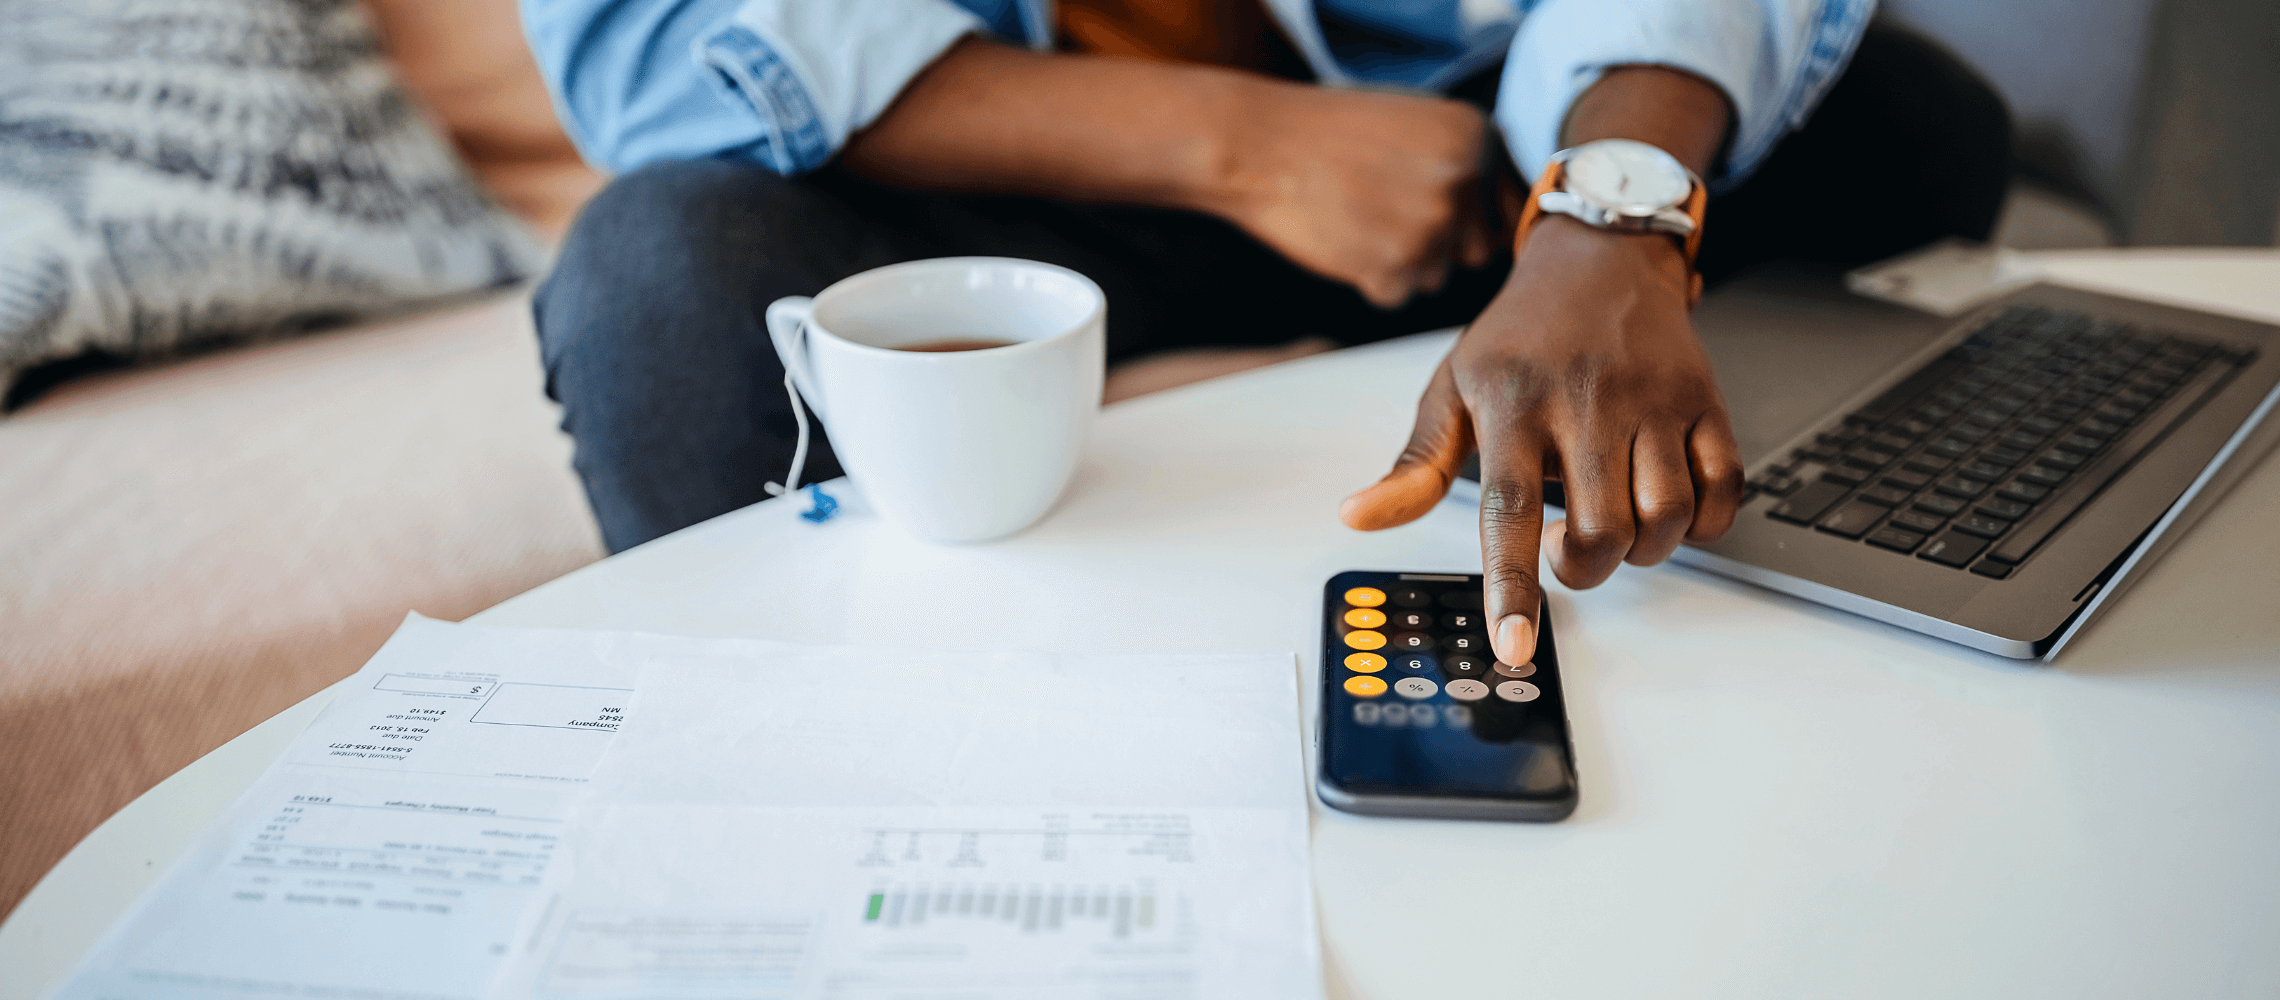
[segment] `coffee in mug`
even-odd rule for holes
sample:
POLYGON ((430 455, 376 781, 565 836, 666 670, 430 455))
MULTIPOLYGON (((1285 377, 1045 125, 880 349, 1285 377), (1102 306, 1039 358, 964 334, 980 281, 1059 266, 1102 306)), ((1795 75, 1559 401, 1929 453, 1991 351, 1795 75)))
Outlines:
POLYGON ((1044 263, 1005 258, 969 257, 917 261, 874 269, 837 282, 816 296, 781 298, 765 313, 770 336, 798 392, 821 418, 842 465, 873 508, 909 533, 925 540, 957 542, 997 538, 1027 527, 1050 508, 1071 478, 1099 408, 1105 371, 1105 297, 1096 284, 1072 270, 1044 263), (988 331, 989 335, 946 336, 959 330, 988 331))
POLYGON ((990 349, 1012 345, 1018 341, 1002 339, 970 337, 968 338, 949 338, 927 341, 895 348, 904 351, 930 353, 958 352, 990 349))

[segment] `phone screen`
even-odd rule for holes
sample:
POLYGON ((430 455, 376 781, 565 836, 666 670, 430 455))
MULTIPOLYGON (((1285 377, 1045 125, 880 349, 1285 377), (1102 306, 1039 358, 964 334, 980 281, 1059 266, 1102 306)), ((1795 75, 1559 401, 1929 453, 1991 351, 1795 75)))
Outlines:
POLYGON ((1533 815, 1510 818, 1558 818, 1573 808, 1576 782, 1550 619, 1539 618, 1539 642, 1534 662, 1516 667, 1497 662, 1487 643, 1488 630, 1482 619, 1482 578, 1477 575, 1352 571, 1334 576, 1325 587, 1323 679, 1320 773, 1326 802, 1355 811, 1405 813, 1398 800, 1429 799, 1454 800, 1445 807, 1413 814, 1458 815, 1472 803, 1484 817, 1502 803, 1533 815))

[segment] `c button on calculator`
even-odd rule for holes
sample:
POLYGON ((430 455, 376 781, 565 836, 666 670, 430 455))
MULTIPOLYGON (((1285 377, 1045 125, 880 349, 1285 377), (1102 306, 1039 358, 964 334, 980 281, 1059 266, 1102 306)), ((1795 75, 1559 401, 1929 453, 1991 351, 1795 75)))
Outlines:
POLYGON ((1537 686, 1526 681, 1513 680, 1500 683, 1494 689, 1500 699, 1511 702, 1530 702, 1540 697, 1541 691, 1537 686))

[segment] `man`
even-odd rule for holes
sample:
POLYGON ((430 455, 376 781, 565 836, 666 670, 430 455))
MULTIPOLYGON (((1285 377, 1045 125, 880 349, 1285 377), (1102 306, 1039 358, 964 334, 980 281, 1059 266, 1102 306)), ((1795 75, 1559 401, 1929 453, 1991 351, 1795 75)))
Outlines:
MULTIPOLYGON (((532 44, 587 157, 621 174, 586 210, 535 304, 549 377, 608 545, 616 551, 750 502, 788 465, 794 422, 760 316, 767 303, 898 259, 990 253, 1051 261, 1088 274, 1109 294, 1111 360, 1192 344, 1277 343, 1314 335, 1349 343, 1470 322, 1424 394, 1411 441, 1387 477, 1345 501, 1344 521, 1369 531, 1421 517, 1476 448, 1482 460, 1482 530, 1493 646, 1501 660, 1524 663, 1534 649, 1539 547, 1568 586, 1596 586, 1621 563, 1658 563, 1683 541, 1716 538, 1736 516, 1743 478, 1724 403, 1688 319, 1694 280, 1781 255, 1860 263, 1951 234, 1985 238, 2006 181, 2007 124, 1986 87, 1923 43, 1867 27, 1871 0, 997 0, 523 0, 532 44), (1504 144, 1525 178, 1545 180, 1556 151, 1614 138, 1642 141, 1706 181, 1715 198, 1649 233, 1546 212, 1512 243, 1525 179, 1501 175, 1504 144), (1542 483, 1564 480, 1569 518, 1542 525, 1542 483)), ((825 450, 809 476, 837 471, 825 450)))

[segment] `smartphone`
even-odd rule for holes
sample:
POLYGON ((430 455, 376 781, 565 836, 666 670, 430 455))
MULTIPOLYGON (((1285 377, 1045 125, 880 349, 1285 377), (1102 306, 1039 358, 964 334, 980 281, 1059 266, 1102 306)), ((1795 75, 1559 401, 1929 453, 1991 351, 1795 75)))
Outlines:
POLYGON ((1321 716, 1319 720, 1317 793, 1326 804, 1343 811, 1387 816, 1550 822, 1571 816, 1577 801, 1576 772, 1548 607, 1539 612, 1535 659, 1524 665, 1501 664, 1490 649, 1483 611, 1484 580, 1480 575, 1350 571, 1331 577, 1324 590, 1321 716))

